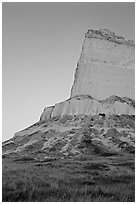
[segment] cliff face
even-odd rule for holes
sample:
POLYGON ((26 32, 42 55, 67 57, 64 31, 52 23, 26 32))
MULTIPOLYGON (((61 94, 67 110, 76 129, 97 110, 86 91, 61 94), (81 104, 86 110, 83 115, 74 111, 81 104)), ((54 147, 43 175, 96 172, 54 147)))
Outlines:
POLYGON ((90 115, 92 116, 97 115, 100 113, 108 115, 113 114, 119 115, 123 114, 134 115, 135 113, 135 109, 133 100, 129 99, 127 100, 124 98, 113 96, 104 100, 100 100, 95 99, 88 95, 81 95, 69 99, 65 101, 55 104, 55 106, 50 107, 46 107, 43 112, 40 118, 40 120, 50 119, 51 118, 59 116, 61 117, 67 115, 73 116, 76 115, 90 115))
POLYGON ((84 43, 82 47, 82 51, 80 57, 78 61, 76 70, 75 74, 74 83, 72 87, 70 99, 57 104, 53 107, 45 108, 40 118, 42 120, 47 119, 58 116, 71 115, 95 115, 100 113, 107 114, 118 114, 116 115, 126 114, 133 115, 135 111, 133 103, 129 104, 129 100, 130 101, 135 98, 135 47, 134 42, 125 40, 123 37, 119 36, 112 32, 106 29, 102 30, 89 30, 85 35, 84 43), (109 103, 110 99, 114 103, 109 103), (125 97, 129 99, 125 101, 125 97))
POLYGON ((135 98, 135 89, 134 91, 135 83, 134 73, 135 65, 135 50, 133 42, 127 41, 122 37, 118 36, 111 32, 105 29, 106 30, 90 30, 86 33, 84 43, 82 49, 81 55, 78 62, 75 77, 74 83, 71 92, 71 97, 79 95, 89 95, 95 98, 100 100, 105 99, 113 95, 124 97, 129 97, 133 99, 135 98))

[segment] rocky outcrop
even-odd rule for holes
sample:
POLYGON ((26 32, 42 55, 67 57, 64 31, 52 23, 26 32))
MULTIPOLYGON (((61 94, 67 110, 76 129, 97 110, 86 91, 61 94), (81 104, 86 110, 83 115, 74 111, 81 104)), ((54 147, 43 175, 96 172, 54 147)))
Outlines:
POLYGON ((43 112, 41 116, 40 115, 40 120, 43 120, 51 118, 52 113, 54 106, 49 106, 51 107, 45 107, 43 112))
POLYGON ((135 67, 134 57, 135 47, 134 42, 125 40, 123 37, 119 36, 112 32, 106 29, 101 30, 90 30, 85 34, 85 38, 80 57, 78 62, 73 86, 72 85, 71 95, 69 99, 59 103, 55 104, 54 106, 46 107, 40 117, 40 121, 34 125, 19 132, 14 135, 14 138, 41 134, 44 127, 46 127, 46 131, 63 131, 59 128, 53 123, 52 127, 48 124, 48 121, 65 117, 69 117, 69 116, 73 118, 78 117, 94 117, 98 116, 102 114, 107 118, 111 115, 115 115, 119 117, 121 115, 127 115, 131 116, 135 115, 134 84, 134 65, 135 67), (46 126, 41 126, 42 123, 46 123, 46 126))
POLYGON ((82 51, 78 62, 75 74, 74 83, 72 87, 70 99, 57 104, 51 107, 45 108, 39 120, 48 119, 58 116, 71 115, 96 115, 100 113, 107 114, 117 114, 115 115, 127 114, 131 115, 135 114, 135 100, 134 102, 135 94, 135 58, 135 46, 133 41, 128 41, 112 32, 107 29, 94 30, 92 29, 85 34, 85 38, 84 43, 82 47, 82 51))
POLYGON ((133 115, 135 114, 134 101, 129 98, 123 98, 115 96, 111 96, 111 97, 105 100, 98 100, 88 95, 81 95, 69 99, 60 103, 54 104, 56 105, 48 108, 45 108, 40 118, 40 120, 49 119, 53 117, 59 116, 61 117, 67 115, 75 116, 76 115, 89 115, 94 116, 92 115, 97 115, 100 113, 102 113, 106 115, 113 114, 119 115, 124 114, 133 115))
POLYGON ((112 32, 106 29, 103 30, 90 30, 85 34, 85 38, 84 43, 82 49, 81 55, 78 62, 73 86, 71 92, 71 97, 79 95, 89 95, 99 100, 105 99, 110 97, 110 96, 114 95, 122 97, 128 97, 134 99, 135 97, 135 75, 134 71, 135 67, 135 49, 133 41, 128 41, 112 32))

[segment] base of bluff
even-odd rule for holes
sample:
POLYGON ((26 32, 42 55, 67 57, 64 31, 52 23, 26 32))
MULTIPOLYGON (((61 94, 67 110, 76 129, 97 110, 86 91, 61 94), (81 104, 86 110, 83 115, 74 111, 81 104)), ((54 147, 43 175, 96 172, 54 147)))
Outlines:
POLYGON ((105 202, 131 202, 135 201, 135 179, 134 175, 135 169, 134 163, 135 143, 135 137, 134 133, 135 123, 135 119, 134 115, 111 115, 100 114, 92 116, 81 115, 77 116, 70 116, 54 117, 50 119, 41 120, 33 125, 17 134, 11 139, 3 143, 3 201, 25 202, 32 201, 30 202, 41 201, 46 202, 50 201, 55 202, 60 201, 65 202, 88 202, 92 201, 105 202))
POLYGON ((100 113, 99 115, 89 116, 85 116, 81 115, 77 116, 70 116, 54 117, 48 120, 46 119, 40 121, 20 132, 15 134, 13 138, 3 143, 3 157, 18 157, 28 155, 35 159, 40 158, 50 157, 59 158, 57 157, 65 158, 66 156, 73 157, 83 157, 86 153, 108 156, 122 154, 134 154, 135 136, 135 115, 107 115, 100 113))

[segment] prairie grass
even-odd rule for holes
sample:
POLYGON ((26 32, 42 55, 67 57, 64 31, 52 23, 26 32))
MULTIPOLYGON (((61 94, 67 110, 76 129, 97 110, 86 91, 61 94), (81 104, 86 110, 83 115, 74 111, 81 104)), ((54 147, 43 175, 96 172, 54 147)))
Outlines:
POLYGON ((111 161, 106 159, 104 162, 100 157, 100 160, 95 159, 85 160, 75 160, 67 159, 61 160, 56 160, 49 162, 41 162, 41 166, 37 166, 35 161, 23 160, 14 161, 14 160, 3 158, 3 179, 2 198, 3 202, 41 202, 58 202, 56 201, 64 202, 96 202, 131 202, 135 201, 135 184, 134 171, 130 167, 128 163, 127 164, 123 162, 123 166, 115 163, 119 159, 114 158, 115 164, 112 165, 113 158, 111 158, 111 161))

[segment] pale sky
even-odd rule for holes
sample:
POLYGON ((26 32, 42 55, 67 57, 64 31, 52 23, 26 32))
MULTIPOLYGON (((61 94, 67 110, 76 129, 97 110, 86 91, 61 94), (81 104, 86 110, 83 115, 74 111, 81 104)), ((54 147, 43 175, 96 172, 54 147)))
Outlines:
POLYGON ((98 29, 103 28, 107 28, 116 33, 123 36, 127 39, 134 40, 135 36, 135 18, 134 3, 94 3, 92 2, 86 3, 12 3, 5 2, 3 3, 2 16, 2 94, 3 110, 2 123, 3 128, 2 135, 3 141, 12 137, 17 132, 29 126, 38 121, 42 112, 44 107, 53 105, 61 101, 68 99, 70 95, 70 91, 73 83, 74 75, 78 59, 80 55, 85 33, 88 29, 93 28, 98 29))

